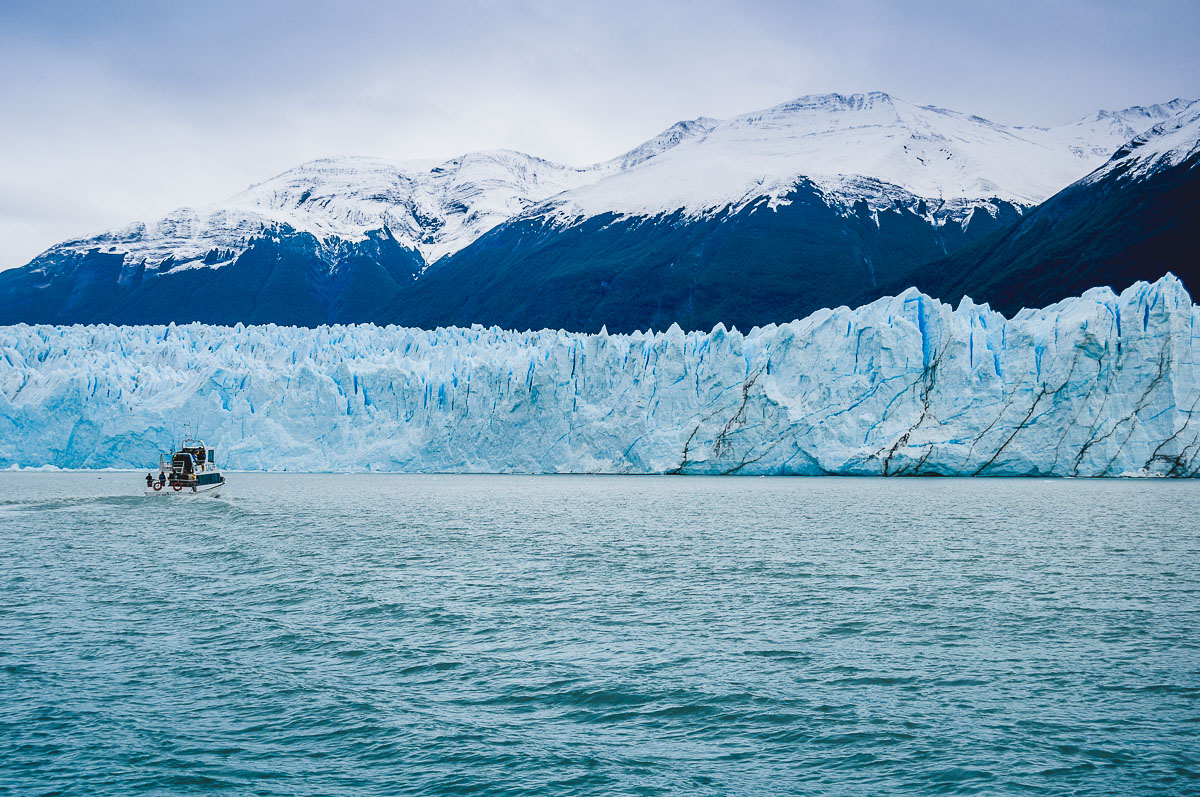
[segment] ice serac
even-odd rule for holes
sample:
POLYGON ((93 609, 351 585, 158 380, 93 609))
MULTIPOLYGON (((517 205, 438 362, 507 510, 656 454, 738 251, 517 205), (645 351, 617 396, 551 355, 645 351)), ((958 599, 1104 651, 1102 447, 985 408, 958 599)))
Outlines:
POLYGON ((1200 471, 1200 312, 1177 279, 1169 275, 1153 284, 1137 283, 1118 296, 1104 287, 1044 309, 1022 311, 1011 319, 964 299, 956 309, 912 290, 859 308, 823 310, 801 320, 742 333, 719 326, 708 333, 572 334, 556 331, 518 333, 480 327, 423 330, 365 325, 312 328, 175 326, 0 327, 0 466, 143 467, 191 421, 231 469, 734 474, 993 475, 1111 476, 1129 474, 1193 477, 1200 471))

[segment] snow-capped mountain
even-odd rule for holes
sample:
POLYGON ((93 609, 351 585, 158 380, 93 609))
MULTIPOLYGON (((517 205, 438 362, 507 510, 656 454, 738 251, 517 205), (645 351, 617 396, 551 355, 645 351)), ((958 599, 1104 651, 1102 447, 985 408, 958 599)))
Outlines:
MULTIPOLYGON (((598 328, 605 313, 582 314, 581 305, 602 304, 612 285, 662 277, 661 272, 697 260, 721 270, 731 258, 758 257, 783 280, 812 282, 815 269, 835 288, 814 293, 811 301, 841 301, 1016 221, 1028 208, 1094 169, 1133 135, 1179 111, 1183 101, 1096 114, 1058 127, 1014 127, 943 109, 912 104, 878 93, 811 96, 726 120, 702 118, 680 123, 612 160, 584 167, 565 166, 513 151, 472 153, 443 162, 394 162, 370 158, 325 159, 303 164, 210 207, 178 209, 163 218, 57 244, 23 268, 0 273, 0 292, 8 301, 0 322, 231 320, 300 323, 365 320, 431 323, 489 321, 520 325, 580 323, 598 328), (541 275, 556 281, 556 301, 568 310, 559 318, 473 311, 489 304, 480 292, 531 289, 541 275), (535 281, 523 286, 508 280, 514 268, 535 281), (428 279, 434 283, 419 296, 408 292, 428 279), (612 265, 605 274, 589 268, 602 260, 612 265)), ((671 299, 613 321, 619 327, 709 322, 712 312, 681 313, 679 300, 671 299)), ((687 293, 690 308, 705 303, 704 287, 687 293)), ((736 322, 760 318, 756 309, 736 322)))
POLYGON ((1111 176, 1115 176, 1128 180, 1149 178, 1162 171, 1180 166, 1194 159, 1200 149, 1200 101, 1182 105, 1177 113, 1134 137, 1116 151, 1103 166, 1083 179, 1084 184, 1097 183, 1111 176))
POLYGON ((727 120, 703 118, 680 122, 630 151, 607 162, 578 169, 510 150, 469 153, 447 161, 396 162, 366 157, 331 158, 307 162, 211 206, 179 209, 162 218, 64 242, 53 249, 117 251, 152 268, 170 258, 169 268, 225 265, 254 237, 279 227, 319 237, 361 241, 368 231, 386 227, 399 244, 419 252, 427 264, 458 251, 501 222, 530 211, 546 199, 561 219, 616 213, 649 216, 681 210, 694 214, 740 206, 763 197, 776 200, 805 177, 848 206, 861 197, 874 207, 891 207, 897 197, 913 204, 926 199, 931 214, 949 205, 960 216, 996 197, 1020 206, 1034 205, 1098 166, 1121 144, 1179 110, 1184 101, 1097 113, 1075 123, 1046 128, 1009 127, 957 112, 909 103, 879 92, 849 95, 814 95, 727 120), (201 262, 214 249, 220 257, 201 262))
POLYGON ((704 132, 678 138, 676 145, 640 169, 623 169, 548 201, 562 219, 612 212, 648 216, 682 210, 691 215, 744 206, 765 197, 775 202, 805 177, 832 199, 848 207, 863 198, 873 209, 889 209, 898 201, 915 208, 923 198, 931 216, 950 216, 958 220, 995 197, 1022 207, 1037 204, 1106 160, 1118 146, 1187 105, 1185 101, 1096 113, 1074 123, 1044 128, 1009 127, 974 116, 929 106, 918 106, 881 93, 808 96, 764 110, 722 121, 702 119, 690 124, 704 132))
POLYGON ((874 207, 891 208, 893 195, 915 202, 924 199, 932 215, 947 202, 961 212, 995 197, 1023 207, 1036 204, 1098 166, 1122 143, 1178 110, 1179 102, 1095 114, 1077 122, 1052 128, 1009 127, 955 111, 915 105, 879 92, 865 94, 808 96, 761 111, 721 121, 697 120, 671 139, 673 146, 634 161, 632 165, 575 188, 546 202, 564 222, 612 212, 646 217, 681 210, 692 216, 744 206, 764 198, 777 203, 803 177, 847 206, 863 198, 874 207), (863 185, 886 185, 892 191, 864 190, 863 185))
POLYGON ((1022 134, 1035 140, 1045 141, 1049 146, 1066 147, 1081 157, 1107 159, 1113 152, 1112 145, 1114 141, 1123 143, 1145 132, 1158 123, 1171 119, 1192 105, 1195 101, 1177 98, 1168 102, 1146 106, 1134 106, 1118 111, 1100 110, 1073 123, 1049 128, 1036 127, 1018 128, 1022 134))
POLYGON ((128 253, 128 259, 155 268, 165 262, 167 269, 225 266, 246 249, 251 239, 279 230, 309 233, 318 239, 362 240, 368 232, 386 228, 399 244, 419 253, 427 264, 464 247, 485 231, 542 200, 589 179, 592 174, 513 151, 501 150, 468 154, 443 162, 397 162, 361 157, 322 159, 303 164, 209 207, 177 209, 155 223, 137 223, 100 235, 71 240, 54 248, 83 252, 92 249, 128 253))
POLYGON ((1177 114, 1123 144, 1105 164, 1059 193, 1000 233, 964 248, 944 260, 929 264, 911 280, 892 282, 885 290, 902 290, 912 284, 950 301, 969 294, 1005 312, 1058 300, 1095 285, 1109 285, 1118 290, 1137 281, 1156 279, 1169 270, 1190 286, 1200 285, 1200 256, 1196 255, 1195 235, 1200 216, 1200 102, 1183 106, 1177 114))

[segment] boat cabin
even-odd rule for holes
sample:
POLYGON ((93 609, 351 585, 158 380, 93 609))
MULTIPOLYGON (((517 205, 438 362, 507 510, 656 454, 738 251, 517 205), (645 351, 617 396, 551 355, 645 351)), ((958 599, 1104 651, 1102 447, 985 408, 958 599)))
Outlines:
POLYGON ((182 482, 182 483, 199 485, 219 483, 223 478, 217 470, 215 462, 215 449, 206 447, 201 441, 187 440, 175 453, 160 455, 160 471, 166 473, 168 483, 182 482))
POLYGON ((217 452, 196 438, 187 438, 177 450, 159 455, 159 470, 163 477, 155 481, 152 476, 147 476, 147 492, 160 492, 166 487, 170 487, 172 492, 178 492, 188 487, 192 493, 212 491, 216 495, 216 490, 225 484, 225 479, 218 469, 215 461, 217 452))

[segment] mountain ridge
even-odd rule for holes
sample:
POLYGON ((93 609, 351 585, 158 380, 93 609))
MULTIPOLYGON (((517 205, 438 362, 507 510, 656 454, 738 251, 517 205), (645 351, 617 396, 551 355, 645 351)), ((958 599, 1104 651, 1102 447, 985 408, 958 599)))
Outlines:
POLYGON ((1139 280, 1154 280, 1171 271, 1194 291, 1200 282, 1200 258, 1195 253, 1194 233, 1200 214, 1200 102, 1190 103, 1173 118, 1160 123, 1120 147, 1109 160, 1011 225, 925 267, 911 282, 893 281, 884 290, 899 290, 911 284, 952 301, 969 293, 1008 314, 1025 306, 1065 298, 1075 292, 1098 285, 1107 285, 1119 291, 1139 280))
POLYGON ((613 159, 578 168, 509 150, 470 153, 446 160, 396 161, 366 157, 324 158, 306 162, 205 208, 181 208, 152 223, 141 222, 55 245, 22 268, 0 272, 1 321, 82 322, 236 321, 351 322, 553 324, 568 317, 586 329, 680 323, 704 325, 726 309, 740 325, 766 314, 808 312, 814 300, 839 303, 888 283, 1018 220, 1056 180, 1082 177, 1128 139, 1115 137, 1186 102, 1098 112, 1063 126, 1023 129, 872 92, 812 95, 724 120, 703 117, 679 122, 613 159), (535 296, 552 283, 561 315, 543 315, 535 296), (622 304, 642 309, 606 321, 604 309, 622 304), (509 295, 510 308, 493 314, 503 301, 484 295, 489 285, 509 295), (734 313, 726 299, 742 296, 734 313))
MULTIPOLYGON (((832 106, 858 111, 876 103, 888 103, 966 118, 965 114, 929 106, 914 106, 882 92, 806 95, 770 108, 721 120, 705 117, 680 121, 641 144, 609 160, 577 168, 513 150, 499 149, 467 153, 453 158, 396 160, 364 155, 312 159, 252 185, 224 200, 204 206, 178 208, 153 221, 140 221, 63 241, 40 253, 38 258, 57 249, 132 247, 135 258, 152 261, 173 254, 177 264, 183 260, 179 248, 200 259, 209 250, 177 234, 177 229, 228 229, 229 235, 213 234, 215 248, 231 249, 243 245, 246 238, 282 223, 300 232, 361 239, 367 230, 387 226, 399 241, 409 242, 429 264, 460 249, 499 222, 515 216, 565 190, 640 166, 686 143, 707 137, 716 127, 785 110, 795 111, 832 106), (464 167, 483 166, 483 174, 470 174, 461 182, 450 181, 447 203, 454 206, 455 195, 483 196, 483 207, 471 206, 470 211, 487 218, 447 240, 445 215, 432 206, 443 197, 428 189, 406 194, 408 184, 436 182, 439 176, 462 172, 464 167), (332 199, 327 192, 340 188, 338 196, 365 193, 378 207, 351 206, 327 217, 281 212, 308 202, 332 199), (353 172, 360 185, 337 182, 337 175, 353 172), (137 248, 161 226, 161 241, 137 248), (387 209, 410 208, 418 213, 388 215, 387 209), (278 202, 283 196, 297 201, 288 209, 278 202), (313 200, 314 192, 324 189, 327 195, 313 200)), ((1151 118, 1180 99, 1168 103, 1097 112, 1073 123, 1049 127, 1009 127, 973 116, 987 128, 1034 131, 1041 137, 1048 131, 1068 131, 1097 119, 1151 118)), ((1022 197, 980 190, 971 199, 990 199, 992 195, 1022 205, 1022 197)), ((1100 134, 1107 154, 1129 138, 1100 134)), ((880 179, 865 169, 844 174, 880 179)), ((928 200, 945 196, 906 189, 928 200)), ((667 213, 685 205, 661 208, 667 213)), ((905 189, 900 182, 883 180, 905 189)), ((791 178, 813 175, 799 172, 791 178)))

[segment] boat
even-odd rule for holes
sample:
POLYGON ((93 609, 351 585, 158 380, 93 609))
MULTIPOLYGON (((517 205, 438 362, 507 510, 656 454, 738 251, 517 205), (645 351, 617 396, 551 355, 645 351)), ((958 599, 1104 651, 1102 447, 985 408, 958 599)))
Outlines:
POLYGON ((160 454, 158 479, 148 473, 145 494, 150 495, 195 495, 202 494, 216 497, 226 484, 226 479, 216 465, 216 450, 205 445, 203 441, 195 438, 185 438, 177 451, 160 454))

